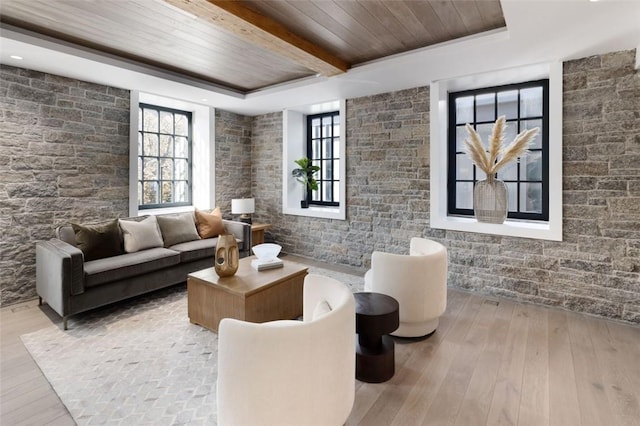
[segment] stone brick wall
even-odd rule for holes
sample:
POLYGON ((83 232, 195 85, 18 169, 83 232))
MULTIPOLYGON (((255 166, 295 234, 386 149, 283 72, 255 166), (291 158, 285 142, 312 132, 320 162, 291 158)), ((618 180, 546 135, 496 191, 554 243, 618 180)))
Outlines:
POLYGON ((428 104, 429 94, 428 88, 418 88, 347 101, 347 221, 282 215, 282 113, 276 113, 255 117, 253 126, 252 161, 253 177, 252 192, 256 200, 256 219, 273 224, 270 235, 283 246, 283 251, 335 263, 367 267, 372 250, 383 250, 400 253, 406 250, 410 236, 420 235, 428 225, 428 177, 428 146, 425 136, 428 132, 429 122, 428 104))
POLYGON ((0 305, 35 298, 35 242, 53 237, 55 227, 70 220, 85 222, 104 220, 128 214, 129 91, 69 79, 53 75, 2 65, 0 69, 0 201, 0 305))
POLYGON ((624 51, 564 63, 564 149, 563 168, 564 230, 562 242, 557 242, 429 229, 429 88, 418 88, 347 101, 347 221, 340 221, 281 215, 281 168, 282 134, 280 113, 254 118, 252 144, 253 194, 259 202, 259 220, 273 223, 272 237, 284 245, 284 251, 326 261, 368 268, 373 250, 407 253, 409 237, 421 236, 441 241, 449 248, 449 286, 539 303, 640 323, 640 165, 640 93, 638 72, 633 68, 635 51, 624 51))
POLYGON ((350 264, 357 258, 356 266, 370 267, 371 252, 375 250, 396 253, 407 253, 410 237, 423 235, 429 224, 429 149, 427 136, 429 132, 429 88, 422 87, 347 101, 347 209, 350 227, 345 243, 349 249, 350 264))
POLYGON ((536 294, 553 304, 559 304, 567 308, 640 323, 640 74, 634 69, 635 53, 634 50, 607 54, 564 63, 564 123, 563 128, 564 142, 563 165, 564 232, 562 243, 545 243, 542 248, 542 260, 548 264, 548 276, 542 275, 536 294))
MULTIPOLYGON (((278 227, 280 236, 279 241, 290 240, 292 236, 288 234, 286 230, 278 225, 289 218, 282 215, 282 113, 273 113, 252 118, 252 139, 251 143, 252 149, 251 173, 252 177, 251 194, 255 198, 256 212, 253 216, 254 222, 263 222, 272 223, 278 227)), ((294 243, 288 242, 290 248, 294 243)))
POLYGON ((231 198, 245 198, 251 196, 252 167, 251 162, 252 154, 251 133, 252 117, 244 116, 221 110, 216 109, 215 114, 215 192, 216 196, 215 205, 220 208, 225 218, 231 218, 231 198))
MULTIPOLYGON (((252 196, 257 200, 254 220, 274 224, 269 236, 284 245, 284 251, 336 263, 368 268, 372 250, 406 253, 410 236, 422 236, 443 242, 449 249, 449 286, 565 308, 640 323, 640 101, 640 77, 634 66, 635 51, 622 51, 564 63, 563 242, 555 242, 429 229, 429 89, 419 88, 347 100, 347 221, 306 218, 282 214, 282 114, 274 113, 252 118, 216 110, 216 203, 226 213, 230 212, 230 198, 252 196)), ((0 69, 0 147, 0 277, 2 305, 35 297, 35 241, 51 238, 54 226, 70 220, 95 221, 128 214, 128 143, 129 95, 126 91, 2 65, 0 69)))
POLYGON ((624 51, 564 63, 563 92, 563 242, 556 242, 447 232, 445 241, 450 247, 450 283, 455 286, 598 315, 640 323, 640 214, 638 209, 640 184, 640 131, 639 74, 633 69, 635 51, 624 51))

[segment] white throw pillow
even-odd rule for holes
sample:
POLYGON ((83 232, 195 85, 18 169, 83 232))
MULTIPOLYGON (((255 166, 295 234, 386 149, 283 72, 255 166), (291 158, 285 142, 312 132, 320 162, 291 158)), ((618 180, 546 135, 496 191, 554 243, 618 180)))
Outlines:
POLYGON ((163 242, 159 227, 155 216, 150 216, 141 221, 136 221, 118 220, 123 233, 124 239, 124 246, 125 252, 130 253, 150 248, 163 247, 163 242))

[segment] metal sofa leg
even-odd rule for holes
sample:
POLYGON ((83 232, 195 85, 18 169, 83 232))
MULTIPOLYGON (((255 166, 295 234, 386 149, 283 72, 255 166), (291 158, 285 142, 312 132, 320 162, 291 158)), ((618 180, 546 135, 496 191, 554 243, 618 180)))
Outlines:
POLYGON ((68 318, 69 317, 65 316, 63 318, 63 330, 67 330, 68 328, 68 318))
POLYGON ((42 306, 43 302, 42 296, 41 298, 39 295, 39 301, 38 305, 41 306, 42 306))

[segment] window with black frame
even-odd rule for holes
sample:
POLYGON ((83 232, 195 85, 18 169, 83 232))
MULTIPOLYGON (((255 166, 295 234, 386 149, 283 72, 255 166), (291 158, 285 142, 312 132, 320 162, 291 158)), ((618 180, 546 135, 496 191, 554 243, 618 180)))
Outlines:
POLYGON ((512 142, 518 133, 538 126, 540 131, 530 145, 528 153, 499 170, 496 177, 505 182, 508 190, 508 218, 547 221, 549 217, 548 123, 549 97, 548 79, 537 81, 451 93, 449 94, 448 159, 448 215, 473 216, 473 188, 476 182, 486 178, 483 172, 476 167, 465 152, 464 140, 468 137, 464 124, 469 123, 478 132, 485 146, 497 118, 504 115, 506 119, 505 144, 512 142))
POLYGON ((191 151, 192 129, 192 113, 148 104, 139 104, 138 140, 138 204, 141 209, 191 205, 191 151))
POLYGON ((307 156, 312 160, 312 164, 320 167, 317 177, 318 189, 310 192, 309 204, 331 206, 339 206, 340 200, 340 169, 339 165, 340 159, 340 115, 338 111, 307 116, 307 156))

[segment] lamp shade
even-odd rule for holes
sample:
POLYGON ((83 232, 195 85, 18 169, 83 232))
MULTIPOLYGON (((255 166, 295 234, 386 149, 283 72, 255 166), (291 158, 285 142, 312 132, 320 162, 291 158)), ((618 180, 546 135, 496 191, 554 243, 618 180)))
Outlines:
POLYGON ((250 214, 254 213, 255 209, 255 202, 254 198, 245 198, 241 199, 232 199, 231 208, 231 214, 250 214))

